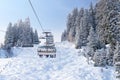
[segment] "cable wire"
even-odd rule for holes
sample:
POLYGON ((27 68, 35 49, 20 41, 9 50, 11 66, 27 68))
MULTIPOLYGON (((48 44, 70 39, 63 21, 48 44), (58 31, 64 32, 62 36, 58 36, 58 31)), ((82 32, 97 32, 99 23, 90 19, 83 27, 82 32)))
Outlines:
POLYGON ((43 32, 44 32, 44 30, 41 23, 39 18, 32 4, 30 0, 28 0, 33 11, 38 21, 39 25, 40 25, 43 32))

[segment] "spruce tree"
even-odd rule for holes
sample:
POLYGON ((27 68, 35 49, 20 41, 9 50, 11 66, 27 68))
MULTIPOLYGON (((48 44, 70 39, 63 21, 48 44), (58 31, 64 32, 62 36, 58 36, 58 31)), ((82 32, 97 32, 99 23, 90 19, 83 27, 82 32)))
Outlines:
POLYGON ((14 46, 14 35, 13 30, 12 23, 9 23, 8 26, 5 37, 5 43, 4 41, 5 47, 6 49, 10 48, 14 46))
POLYGON ((39 44, 39 40, 37 30, 35 30, 35 32, 33 34, 33 43, 35 44, 39 44))

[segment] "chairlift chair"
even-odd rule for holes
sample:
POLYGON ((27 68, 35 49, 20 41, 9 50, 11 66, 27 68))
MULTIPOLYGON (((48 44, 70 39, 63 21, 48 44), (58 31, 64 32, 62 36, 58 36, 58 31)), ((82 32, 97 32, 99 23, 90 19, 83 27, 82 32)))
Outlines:
POLYGON ((43 32, 44 36, 45 37, 41 39, 45 39, 45 41, 44 45, 39 46, 37 50, 38 51, 38 55, 41 57, 44 56, 54 58, 56 57, 56 48, 54 42, 53 36, 51 32, 43 32))

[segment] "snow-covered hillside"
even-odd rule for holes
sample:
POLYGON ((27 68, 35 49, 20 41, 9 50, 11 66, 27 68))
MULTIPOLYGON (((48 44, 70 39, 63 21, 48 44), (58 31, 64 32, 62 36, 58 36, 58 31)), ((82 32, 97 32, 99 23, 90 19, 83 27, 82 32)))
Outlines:
POLYGON ((74 45, 70 43, 66 42, 61 42, 63 43, 56 43, 57 53, 56 52, 57 56, 56 58, 44 58, 46 57, 40 58, 37 54, 37 45, 33 48, 14 48, 14 50, 15 56, 12 58, 4 59, 0 59, 0 80, 114 80, 114 69, 109 67, 108 69, 104 68, 96 67, 94 67, 92 63, 89 66, 86 59, 83 55, 80 55, 80 50, 78 50, 74 49, 74 45))

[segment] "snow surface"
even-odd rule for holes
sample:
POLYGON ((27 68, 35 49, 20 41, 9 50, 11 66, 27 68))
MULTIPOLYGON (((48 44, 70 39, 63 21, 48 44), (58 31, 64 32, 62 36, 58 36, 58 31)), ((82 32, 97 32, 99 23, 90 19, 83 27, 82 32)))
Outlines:
POLYGON ((114 69, 111 67, 106 68, 98 67, 94 67, 92 63, 88 65, 87 60, 83 55, 79 55, 80 53, 84 51, 85 50, 78 50, 74 49, 74 45, 70 43, 66 42, 61 42, 63 43, 56 43, 57 53, 56 52, 57 57, 55 58, 44 58, 46 57, 40 58, 37 54, 37 45, 33 48, 13 48, 15 55, 13 58, 9 58, 5 59, 5 58, 0 59, 0 80, 115 80, 114 77, 114 69))

